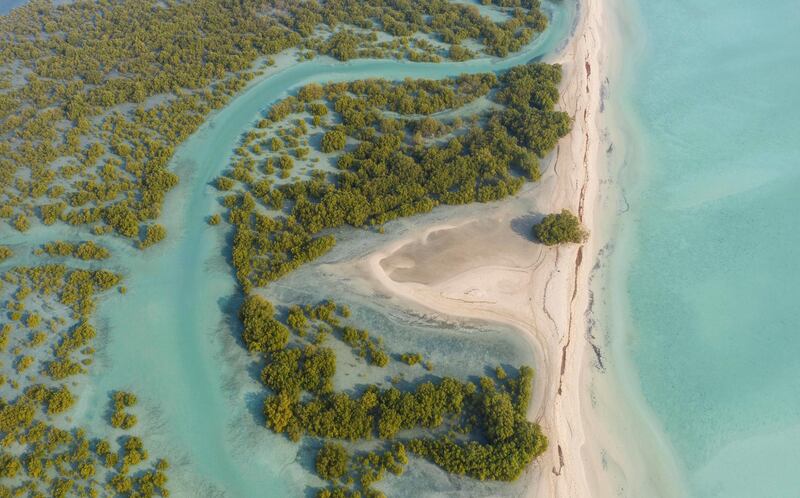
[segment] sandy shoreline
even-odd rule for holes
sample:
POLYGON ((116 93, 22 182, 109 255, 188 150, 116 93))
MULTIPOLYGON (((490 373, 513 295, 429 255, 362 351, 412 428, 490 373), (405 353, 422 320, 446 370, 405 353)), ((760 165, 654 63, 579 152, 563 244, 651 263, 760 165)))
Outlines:
POLYGON ((467 209, 460 215, 418 224, 375 252, 331 264, 349 277, 356 276, 371 292, 387 294, 415 312, 448 319, 498 322, 517 328, 531 347, 536 374, 529 418, 540 423, 549 440, 548 450, 526 471, 525 497, 667 497, 684 495, 669 446, 654 423, 638 388, 635 374, 613 351, 610 326, 604 315, 606 305, 620 296, 605 288, 606 266, 616 231, 615 211, 621 198, 614 170, 631 159, 625 112, 608 105, 609 87, 623 79, 620 60, 609 58, 610 53, 620 54, 623 32, 632 21, 623 2, 580 0, 577 24, 568 44, 548 60, 564 67, 558 107, 573 116, 573 131, 558 144, 554 159, 538 183, 526 186, 515 198, 467 209), (565 208, 577 213, 591 234, 586 244, 548 248, 531 240, 531 228, 542 216, 565 208))
POLYGON ((594 378, 602 361, 599 350, 591 343, 587 317, 591 304, 590 280, 603 239, 596 213, 600 202, 601 179, 606 178, 606 148, 601 114, 608 67, 606 6, 598 0, 581 1, 578 24, 570 42, 552 61, 562 64, 564 73, 559 106, 574 118, 573 131, 559 143, 553 166, 547 171, 537 187, 519 194, 529 211, 521 214, 518 204, 492 210, 485 218, 475 216, 413 232, 371 254, 366 260, 356 264, 376 288, 389 293, 421 309, 456 317, 487 320, 509 324, 523 331, 535 351, 536 379, 530 417, 540 422, 550 441, 549 449, 529 470, 527 496, 618 496, 626 487, 622 471, 634 467, 620 447, 603 429, 590 406, 595 404, 594 378), (575 211, 593 234, 585 245, 550 248, 531 243, 526 232, 541 215, 564 208, 575 211))

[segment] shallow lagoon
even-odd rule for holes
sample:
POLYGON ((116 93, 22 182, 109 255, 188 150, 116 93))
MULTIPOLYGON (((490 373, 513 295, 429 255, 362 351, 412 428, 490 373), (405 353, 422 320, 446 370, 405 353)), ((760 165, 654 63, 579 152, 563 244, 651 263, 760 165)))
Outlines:
POLYGON ((643 45, 633 64, 629 99, 635 113, 640 154, 629 162, 625 181, 630 210, 623 218, 623 235, 616 246, 615 270, 625 282, 624 298, 629 302, 628 353, 632 355, 646 400, 660 420, 686 476, 691 495, 701 497, 800 497, 796 468, 800 458, 800 345, 798 338, 800 285, 800 220, 795 213, 800 183, 800 157, 797 83, 800 79, 799 30, 800 8, 794 0, 780 0, 764 5, 743 1, 639 1, 641 38, 627 45, 628 54, 643 45))
MULTIPOLYGON (((181 176, 181 184, 168 197, 161 221, 171 234, 165 242, 143 253, 127 245, 116 249, 117 259, 110 264, 124 274, 128 294, 108 296, 100 307, 100 324, 104 331, 90 382, 74 415, 77 424, 103 428, 109 390, 134 390, 140 398, 140 420, 152 453, 170 457, 173 464, 172 487, 176 496, 302 496, 307 485, 322 484, 303 468, 309 455, 298 453, 298 446, 265 430, 258 415, 264 392, 256 379, 250 359, 239 344, 235 318, 239 297, 231 270, 225 258, 228 245, 224 228, 207 226, 205 217, 221 209, 216 203, 218 193, 208 184, 225 168, 242 133, 254 125, 267 107, 297 87, 313 82, 337 81, 376 77, 396 79, 407 77, 440 78, 463 73, 501 70, 554 52, 570 35, 575 15, 575 3, 547 4, 553 19, 548 30, 524 51, 504 60, 488 59, 463 63, 421 64, 393 61, 364 60, 339 63, 326 59, 302 63, 254 82, 225 108, 212 116, 176 153, 173 170, 181 176)), ((393 306, 382 307, 370 298, 368 303, 339 282, 325 283, 311 265, 291 277, 315 288, 314 298, 334 297, 337 301, 350 304, 366 325, 384 333, 390 350, 396 340, 399 348, 428 351, 438 374, 478 375, 484 365, 531 363, 533 355, 510 330, 482 326, 483 334, 470 334, 468 330, 441 329, 441 324, 419 324, 419 318, 393 306)), ((487 485, 448 476, 430 464, 411 464, 407 476, 384 484, 406 495, 411 481, 417 494, 520 495, 523 483, 487 485)), ((337 246, 337 254, 347 253, 347 242, 337 246)))

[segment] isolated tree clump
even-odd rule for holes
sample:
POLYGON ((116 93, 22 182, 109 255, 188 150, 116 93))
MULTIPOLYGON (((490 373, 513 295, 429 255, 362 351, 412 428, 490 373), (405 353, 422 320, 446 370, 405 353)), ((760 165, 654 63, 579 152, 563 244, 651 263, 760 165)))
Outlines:
POLYGON ((544 244, 549 246, 567 243, 581 243, 585 241, 588 236, 587 232, 582 226, 579 219, 573 213, 566 209, 559 213, 546 215, 540 223, 534 226, 533 231, 536 238, 544 244))

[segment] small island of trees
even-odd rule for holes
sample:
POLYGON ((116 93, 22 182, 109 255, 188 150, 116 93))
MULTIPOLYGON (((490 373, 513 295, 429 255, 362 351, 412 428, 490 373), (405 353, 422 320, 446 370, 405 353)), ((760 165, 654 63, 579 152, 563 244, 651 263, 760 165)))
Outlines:
POLYGON ((588 232, 583 228, 578 218, 570 211, 565 209, 560 213, 548 214, 543 218, 541 222, 534 226, 533 231, 534 236, 544 244, 550 246, 567 243, 583 243, 588 236, 588 232))

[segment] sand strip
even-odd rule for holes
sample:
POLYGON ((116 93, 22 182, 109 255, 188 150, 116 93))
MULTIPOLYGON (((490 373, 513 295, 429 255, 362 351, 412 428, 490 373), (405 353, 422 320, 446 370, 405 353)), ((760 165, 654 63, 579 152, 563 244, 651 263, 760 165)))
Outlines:
MULTIPOLYGON (((466 219, 411 234, 370 255, 365 264, 369 276, 383 289, 421 308, 446 315, 495 321, 512 325, 522 330, 535 348, 537 377, 530 417, 540 422, 549 438, 551 446, 530 470, 528 496, 616 496, 620 485, 618 473, 610 471, 599 442, 585 428, 599 426, 595 421, 587 421, 582 407, 589 403, 591 374, 600 359, 589 339, 586 316, 590 303, 589 281, 602 238, 594 235, 586 244, 549 248, 530 242, 514 223, 520 214, 518 206, 493 210, 489 218, 466 219)), ((605 145, 601 140, 601 90, 605 80, 604 4, 597 0, 581 1, 578 25, 570 42, 553 61, 562 64, 564 71, 560 107, 574 117, 573 131, 559 143, 554 166, 547 171, 538 186, 520 195, 534 213, 545 214, 567 208, 577 213, 587 227, 594 231, 597 226, 595 218, 605 145)), ((618 461, 624 453, 615 451, 615 467, 625 468, 627 463, 618 461)))

